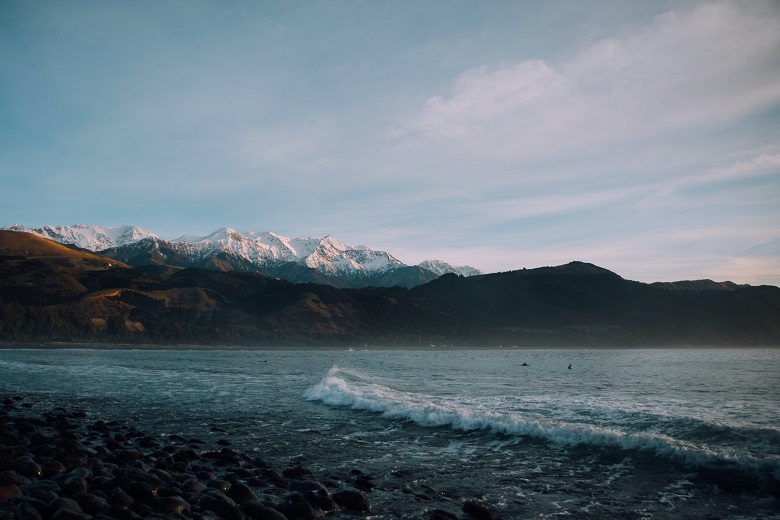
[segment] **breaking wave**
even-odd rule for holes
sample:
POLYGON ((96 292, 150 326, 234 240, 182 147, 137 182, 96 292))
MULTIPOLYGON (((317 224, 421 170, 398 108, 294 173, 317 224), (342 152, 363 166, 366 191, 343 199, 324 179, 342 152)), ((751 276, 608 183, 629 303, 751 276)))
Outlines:
MULTIPOLYGON (((529 437, 567 446, 582 446, 625 449, 646 452, 700 469, 746 473, 759 480, 764 480, 768 477, 780 482, 780 457, 772 456, 762 458, 735 448, 715 447, 657 432, 630 431, 593 424, 571 422, 505 410, 493 409, 469 398, 439 397, 403 391, 372 382, 372 377, 334 366, 321 381, 305 391, 304 398, 330 405, 378 413, 386 419, 409 421, 424 427, 448 427, 454 430, 469 431, 477 430, 510 436, 529 437)), ((766 432, 774 436, 777 432, 766 432)))

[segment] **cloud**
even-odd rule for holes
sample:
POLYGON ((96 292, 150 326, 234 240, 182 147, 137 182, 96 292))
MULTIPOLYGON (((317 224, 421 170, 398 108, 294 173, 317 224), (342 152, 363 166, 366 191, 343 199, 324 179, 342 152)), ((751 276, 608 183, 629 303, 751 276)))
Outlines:
POLYGON ((419 112, 406 125, 409 135, 435 142, 456 142, 479 154, 512 157, 531 157, 555 153, 563 154, 576 153, 633 140, 646 139, 741 117, 780 101, 780 12, 772 2, 720 2, 702 4, 689 11, 673 11, 657 17, 652 25, 635 34, 597 41, 562 61, 531 60, 494 67, 483 66, 466 71, 455 80, 451 94, 430 97, 419 112))

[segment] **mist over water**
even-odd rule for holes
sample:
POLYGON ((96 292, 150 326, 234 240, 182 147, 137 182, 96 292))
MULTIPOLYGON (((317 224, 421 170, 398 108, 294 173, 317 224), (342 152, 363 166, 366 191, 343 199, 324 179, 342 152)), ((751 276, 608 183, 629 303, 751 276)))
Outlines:
POLYGON ((780 349, 679 350, 364 350, 290 350, 133 351, 129 350, 0 350, 0 392, 26 394, 41 404, 78 406, 97 419, 124 419, 159 435, 214 436, 213 425, 228 431, 233 445, 280 464, 300 463, 323 475, 343 475, 356 468, 373 475, 384 491, 371 494, 374 518, 395 518, 439 507, 456 513, 463 498, 486 500, 502 518, 559 517, 697 518, 706 515, 748 518, 780 517, 777 495, 780 488, 780 349))

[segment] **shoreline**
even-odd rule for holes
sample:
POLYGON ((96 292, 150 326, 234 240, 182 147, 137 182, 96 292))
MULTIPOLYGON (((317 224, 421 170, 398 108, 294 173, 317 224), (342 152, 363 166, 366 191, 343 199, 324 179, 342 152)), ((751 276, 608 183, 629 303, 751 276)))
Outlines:
MULTIPOLYGON (((217 427, 211 427, 219 438, 207 441, 188 437, 187 432, 166 436, 144 432, 125 422, 96 420, 83 411, 55 407, 41 411, 23 396, 0 396, 0 514, 0 518, 15 518, 27 520, 87 520, 96 519, 137 520, 144 518, 164 520, 308 520, 326 516, 330 518, 352 518, 366 515, 371 509, 371 496, 381 492, 372 476, 354 468, 348 475, 315 475, 307 468, 299 465, 276 469, 260 457, 230 449, 229 432, 217 427)), ((489 507, 474 500, 464 500, 460 506, 466 518, 495 519, 489 507)), ((420 518, 447 520, 458 518, 455 512, 420 507, 420 518)))
POLYGON ((100 350, 187 351, 247 351, 280 350, 365 351, 433 351, 466 350, 517 351, 579 350, 716 350, 780 349, 780 345, 690 345, 670 346, 666 345, 656 346, 562 346, 558 347, 544 346, 479 346, 445 345, 414 346, 400 345, 363 345, 359 346, 333 345, 265 345, 261 346, 243 345, 170 344, 137 343, 81 342, 8 342, 0 341, 0 350, 100 350))

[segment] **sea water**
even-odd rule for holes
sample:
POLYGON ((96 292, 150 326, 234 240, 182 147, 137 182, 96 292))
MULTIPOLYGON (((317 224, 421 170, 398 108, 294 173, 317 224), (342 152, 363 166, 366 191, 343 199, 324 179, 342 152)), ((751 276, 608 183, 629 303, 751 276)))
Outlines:
POLYGON ((301 464, 321 478, 346 479, 355 468, 373 476, 378 489, 369 494, 372 518, 426 518, 427 511, 438 508, 458 514, 465 499, 483 500, 500 518, 780 518, 780 349, 570 349, 540 350, 507 348, 491 350, 439 349, 138 350, 98 349, 0 350, 0 393, 22 394, 43 406, 63 405, 84 409, 93 420, 129 420, 140 429, 158 435, 227 436, 233 447, 264 458, 279 468, 301 464))

